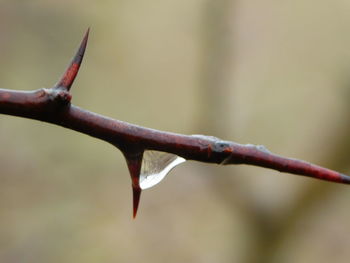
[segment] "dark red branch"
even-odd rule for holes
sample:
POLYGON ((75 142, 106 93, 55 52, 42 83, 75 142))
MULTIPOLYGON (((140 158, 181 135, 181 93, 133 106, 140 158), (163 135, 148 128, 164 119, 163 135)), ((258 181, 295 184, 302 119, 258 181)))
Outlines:
POLYGON ((69 90, 77 74, 82 61, 88 38, 87 32, 78 51, 71 64, 62 78, 52 89, 42 89, 29 92, 0 89, 0 113, 34 119, 62 126, 108 142, 120 149, 126 158, 131 176, 134 193, 134 217, 136 213, 141 191, 138 179, 142 159, 142 155, 145 150, 154 150, 172 153, 189 160, 227 165, 232 164, 246 164, 259 166, 293 174, 302 175, 329 181, 350 184, 350 177, 340 173, 303 161, 279 156, 270 152, 262 146, 244 145, 219 139, 215 137, 199 135, 185 135, 160 131, 142 127, 103 116, 80 108, 70 104, 71 97, 69 90))
POLYGON ((176 154, 188 160, 194 160, 204 162, 222 164, 249 164, 274 169, 279 171, 308 176, 335 182, 350 183, 350 178, 339 173, 299 160, 282 157, 275 154, 271 153, 262 147, 251 145, 243 145, 228 141, 224 141, 211 136, 185 135, 160 131, 142 127, 106 117, 80 108, 73 105, 62 105, 59 99, 52 99, 64 95, 64 93, 52 93, 50 89, 43 89, 31 92, 4 90, 0 88, 0 113, 29 118, 47 122, 62 126, 91 136, 108 142, 116 146, 123 152, 141 152, 145 150, 157 150, 176 154))

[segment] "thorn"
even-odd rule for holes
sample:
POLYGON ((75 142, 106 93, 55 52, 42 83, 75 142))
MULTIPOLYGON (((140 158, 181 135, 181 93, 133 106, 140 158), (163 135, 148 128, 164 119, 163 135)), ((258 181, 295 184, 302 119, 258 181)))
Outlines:
POLYGON ((131 178, 132 182, 133 200, 133 218, 135 219, 137 212, 140 200, 141 191, 142 191, 139 184, 139 179, 141 168, 143 155, 143 151, 136 151, 138 152, 128 153, 123 152, 127 163, 131 178))
POLYGON ((73 58, 70 65, 69 66, 58 83, 53 87, 56 89, 64 89, 68 91, 69 91, 77 75, 84 56, 85 51, 87 44, 90 28, 88 28, 83 39, 77 52, 73 58))
POLYGON ((132 186, 133 196, 133 219, 135 219, 137 214, 140 199, 141 191, 142 191, 140 187, 136 187, 132 186))

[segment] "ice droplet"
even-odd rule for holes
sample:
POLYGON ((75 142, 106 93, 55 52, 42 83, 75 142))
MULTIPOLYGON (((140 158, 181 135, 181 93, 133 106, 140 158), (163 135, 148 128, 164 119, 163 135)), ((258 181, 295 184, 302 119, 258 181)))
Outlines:
POLYGON ((185 162, 185 159, 176 155, 164 152, 156 151, 146 150, 143 155, 141 170, 139 180, 139 184, 141 189, 146 189, 151 187, 159 183, 170 171, 172 169, 179 164, 185 162))

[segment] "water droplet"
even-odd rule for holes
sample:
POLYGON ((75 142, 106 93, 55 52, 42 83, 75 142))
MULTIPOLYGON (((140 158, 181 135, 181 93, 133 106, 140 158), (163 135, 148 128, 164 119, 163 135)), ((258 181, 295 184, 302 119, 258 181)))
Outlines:
POLYGON ((185 159, 176 155, 164 152, 148 150, 144 152, 142 162, 141 170, 139 180, 139 184, 141 189, 146 189, 151 187, 159 183, 170 171, 172 169, 179 164, 185 162, 185 159))

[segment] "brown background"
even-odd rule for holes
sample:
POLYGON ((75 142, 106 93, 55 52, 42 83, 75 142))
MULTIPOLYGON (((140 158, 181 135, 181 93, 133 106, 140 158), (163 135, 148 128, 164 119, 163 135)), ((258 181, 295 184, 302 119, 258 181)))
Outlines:
MULTIPOLYGON (((67 66, 87 27, 91 25, 91 34, 85 60, 72 91, 74 104, 107 116, 153 128, 188 134, 208 134, 242 143, 263 144, 273 152, 310 161, 349 174, 350 148, 350 2, 342 0, 299 1, 157 0, 81 1, 75 0, 41 1, 0 0, 0 88, 29 90, 53 85, 67 66)), ((66 129, 39 122, 0 115, 0 262, 277 262, 348 262, 350 237, 350 187, 246 166, 232 166, 222 167, 192 162, 188 162, 175 169, 159 186, 144 192, 137 219, 132 221, 130 180, 122 155, 110 145, 66 129)))

